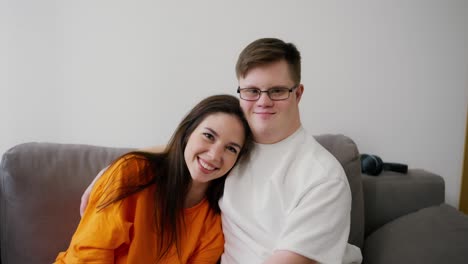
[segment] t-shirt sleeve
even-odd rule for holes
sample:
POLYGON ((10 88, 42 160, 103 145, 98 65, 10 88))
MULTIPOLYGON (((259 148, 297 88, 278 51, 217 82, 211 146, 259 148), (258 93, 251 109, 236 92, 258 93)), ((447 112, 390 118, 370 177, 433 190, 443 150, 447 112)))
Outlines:
POLYGON ((108 168, 97 182, 91 193, 88 205, 68 248, 66 252, 61 252, 57 257, 55 263, 114 263, 114 252, 120 248, 126 247, 130 242, 130 230, 133 224, 124 220, 128 210, 130 209, 122 200, 111 204, 101 210, 98 209, 108 194, 109 188, 117 187, 122 184, 124 178, 132 164, 128 159, 120 159, 108 168))
POLYGON ((288 215, 277 244, 275 250, 288 250, 322 263, 341 263, 346 248, 350 225, 351 195, 349 187, 345 179, 331 179, 307 188, 294 209, 288 215))
POLYGON ((215 215, 210 221, 204 222, 206 233, 199 238, 198 245, 196 250, 190 258, 189 263, 200 264, 208 264, 217 263, 221 256, 224 250, 224 237, 222 231, 221 223, 221 219, 219 215, 215 215))

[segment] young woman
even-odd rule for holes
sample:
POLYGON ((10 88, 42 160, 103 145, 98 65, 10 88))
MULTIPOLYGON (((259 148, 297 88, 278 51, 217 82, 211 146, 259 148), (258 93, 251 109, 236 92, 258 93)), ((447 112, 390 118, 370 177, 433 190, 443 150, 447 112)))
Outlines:
POLYGON ((86 210, 67 250, 58 255, 55 263, 216 263, 223 251, 224 242, 219 212, 218 201, 222 195, 226 176, 239 159, 247 155, 252 145, 252 136, 236 97, 226 95, 219 95, 206 98, 196 105, 180 123, 163 153, 134 152, 126 154, 114 161, 98 180, 93 188, 86 210))

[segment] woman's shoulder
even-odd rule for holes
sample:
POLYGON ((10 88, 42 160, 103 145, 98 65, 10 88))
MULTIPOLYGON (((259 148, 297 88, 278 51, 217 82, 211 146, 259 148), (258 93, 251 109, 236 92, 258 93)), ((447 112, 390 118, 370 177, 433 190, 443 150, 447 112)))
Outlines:
POLYGON ((124 154, 116 159, 113 163, 113 165, 127 168, 132 169, 137 169, 146 166, 150 165, 151 162, 149 158, 143 154, 139 152, 131 152, 124 154))
POLYGON ((129 196, 140 192, 153 184, 156 172, 152 161, 144 156, 137 153, 129 153, 121 156, 111 163, 107 169, 103 173, 101 177, 97 181, 90 195, 89 203, 97 208, 104 208, 129 196))
POLYGON ((127 188, 131 188, 148 185, 153 181, 156 173, 156 167, 150 159, 138 153, 128 153, 121 156, 111 163, 107 169, 104 172, 100 179, 96 182, 95 191, 100 195, 107 193, 119 192, 127 188))
POLYGON ((134 182, 135 180, 144 181, 148 180, 145 178, 150 178, 154 176, 154 171, 156 168, 156 164, 148 157, 141 154, 137 152, 135 153, 131 152, 123 155, 115 160, 109 167, 105 173, 107 174, 109 178, 115 181, 122 181, 124 182, 129 181, 134 182))

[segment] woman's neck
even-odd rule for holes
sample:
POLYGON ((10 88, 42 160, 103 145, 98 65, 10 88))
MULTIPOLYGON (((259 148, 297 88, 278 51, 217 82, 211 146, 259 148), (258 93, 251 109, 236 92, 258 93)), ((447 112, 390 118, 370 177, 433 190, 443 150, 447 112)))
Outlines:
POLYGON ((194 206, 201 202, 205 197, 207 188, 208 188, 209 183, 200 183, 194 182, 192 181, 189 192, 188 193, 185 199, 184 208, 189 208, 194 206))

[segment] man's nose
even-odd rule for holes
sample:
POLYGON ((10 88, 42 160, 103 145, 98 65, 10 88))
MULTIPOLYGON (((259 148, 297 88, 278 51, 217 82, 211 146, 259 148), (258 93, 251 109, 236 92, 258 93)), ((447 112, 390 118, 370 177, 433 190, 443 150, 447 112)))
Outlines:
POLYGON ((262 92, 260 95, 259 99, 257 100, 257 104, 264 106, 270 106, 274 103, 273 102, 270 98, 268 93, 266 92, 262 92))

